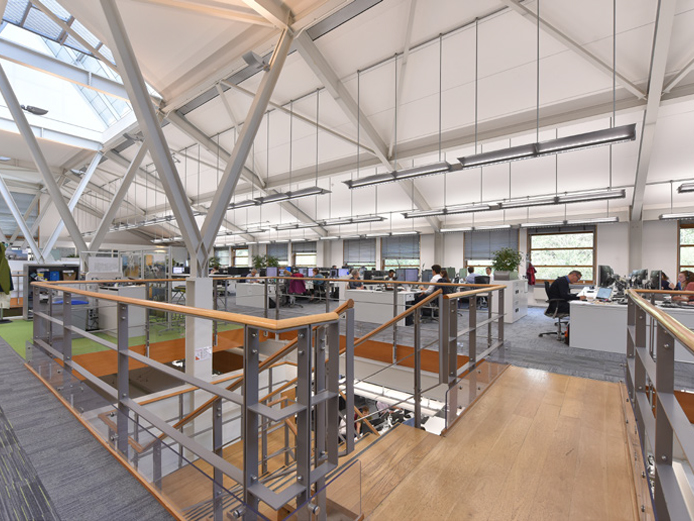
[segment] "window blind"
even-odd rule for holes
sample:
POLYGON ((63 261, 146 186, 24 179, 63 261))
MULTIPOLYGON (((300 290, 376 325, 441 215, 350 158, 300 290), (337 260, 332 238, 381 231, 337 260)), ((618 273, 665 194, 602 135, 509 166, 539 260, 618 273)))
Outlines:
POLYGON ((518 250, 518 231, 514 229, 508 230, 484 230, 465 232, 464 239, 464 257, 468 260, 483 260, 492 259, 494 252, 504 247, 509 247, 518 250))
POLYGON ((385 237, 381 239, 382 243, 382 258, 387 259, 420 259, 420 239, 419 235, 411 235, 409 236, 405 236, 385 237))
POLYGON ((295 253, 316 253, 317 249, 317 243, 314 241, 310 241, 308 242, 300 242, 292 243, 292 251, 295 253))
POLYGON ((376 261, 376 239, 353 239, 353 240, 344 240, 344 263, 348 265, 374 265, 376 261))
POLYGON ((281 262, 288 263, 288 244, 284 243, 277 244, 267 244, 267 255, 275 257, 281 262))

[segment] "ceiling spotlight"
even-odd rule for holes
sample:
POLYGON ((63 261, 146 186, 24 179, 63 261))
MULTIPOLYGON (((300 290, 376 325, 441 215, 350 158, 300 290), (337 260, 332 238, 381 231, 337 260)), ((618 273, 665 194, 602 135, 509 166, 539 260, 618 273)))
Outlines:
POLYGON ((48 110, 32 106, 29 106, 21 105, 21 108, 26 111, 38 116, 42 116, 47 114, 48 110))
POLYGON ((0 156, 0 161, 6 162, 11 160, 11 158, 6 156, 0 156))

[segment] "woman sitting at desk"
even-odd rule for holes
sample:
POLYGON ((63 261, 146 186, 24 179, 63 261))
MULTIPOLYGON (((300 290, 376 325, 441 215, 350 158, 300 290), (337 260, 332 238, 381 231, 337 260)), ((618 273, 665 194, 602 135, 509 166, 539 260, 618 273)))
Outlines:
POLYGON ((359 273, 359 269, 353 269, 351 273, 352 276, 349 280, 349 289, 363 289, 363 285, 360 279, 359 273))
MULTIPOLYGON (((678 274, 678 289, 686 291, 694 291, 694 273, 688 270, 684 270, 678 274)), ((694 301, 694 295, 683 295, 679 296, 674 296, 672 300, 685 301, 694 301)))

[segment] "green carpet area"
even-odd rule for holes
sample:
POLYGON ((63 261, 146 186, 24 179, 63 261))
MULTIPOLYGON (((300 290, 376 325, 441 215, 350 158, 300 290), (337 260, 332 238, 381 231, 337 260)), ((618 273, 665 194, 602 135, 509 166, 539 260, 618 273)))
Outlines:
MULTIPOLYGON (((0 324, 0 335, 21 357, 26 358, 26 342, 31 340, 33 332, 33 321, 18 319, 8 323, 0 324)), ((165 324, 152 323, 150 330, 150 343, 179 339, 183 337, 183 328, 165 332, 159 332, 165 328, 165 324)), ((73 356, 105 350, 109 349, 87 338, 74 338, 73 343, 73 356)), ((143 345, 145 341, 145 335, 129 338, 129 346, 143 345)), ((218 331, 226 331, 241 328, 239 324, 218 324, 218 331)), ((115 336, 105 333, 96 333, 96 336, 112 342, 116 340, 115 336)))

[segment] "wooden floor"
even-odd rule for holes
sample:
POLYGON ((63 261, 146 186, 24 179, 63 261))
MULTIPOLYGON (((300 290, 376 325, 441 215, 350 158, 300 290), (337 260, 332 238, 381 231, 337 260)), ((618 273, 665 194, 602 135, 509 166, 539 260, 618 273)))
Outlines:
POLYGON ((391 520, 427 519, 484 520, 638 520, 619 384, 583 379, 526 369, 510 367, 477 403, 471 407, 446 436, 440 438, 406 427, 398 428, 401 440, 385 438, 362 454, 362 511, 368 519, 391 520))

